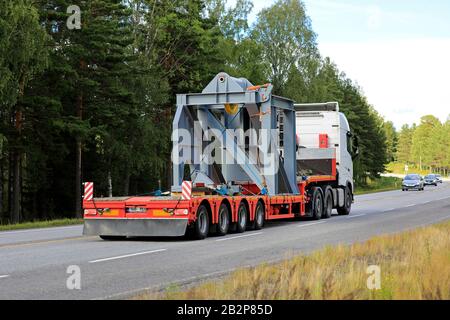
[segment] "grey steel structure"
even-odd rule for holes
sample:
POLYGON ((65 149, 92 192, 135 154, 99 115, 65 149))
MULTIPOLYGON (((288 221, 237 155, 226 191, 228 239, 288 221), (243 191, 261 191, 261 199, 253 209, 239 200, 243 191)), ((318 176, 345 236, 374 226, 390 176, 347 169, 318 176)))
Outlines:
POLYGON ((232 77, 225 73, 219 73, 199 94, 177 94, 177 109, 173 122, 173 179, 172 192, 180 192, 182 182, 184 178, 203 182, 210 185, 221 185, 230 188, 242 182, 254 183, 265 194, 299 194, 296 178, 296 118, 294 104, 292 100, 272 94, 272 85, 254 86, 246 79, 232 77), (249 141, 239 139, 233 134, 235 128, 258 133, 249 141), (203 137, 207 134, 214 136, 215 144, 213 157, 204 150, 207 143, 203 137), (234 114, 226 110, 227 105, 238 107, 234 114), (185 177, 185 165, 189 166, 190 177, 185 177), (222 161, 229 158, 235 161, 222 161), (282 147, 278 146, 281 139, 282 147))

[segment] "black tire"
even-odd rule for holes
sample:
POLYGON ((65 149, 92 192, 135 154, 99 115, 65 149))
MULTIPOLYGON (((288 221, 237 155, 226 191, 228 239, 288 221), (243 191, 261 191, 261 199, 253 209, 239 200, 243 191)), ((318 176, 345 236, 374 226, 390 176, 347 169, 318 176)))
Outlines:
POLYGON ((311 217, 315 220, 319 220, 322 218, 324 205, 323 204, 323 197, 321 189, 318 187, 313 187, 311 190, 312 197, 312 201, 310 205, 310 209, 311 217))
POLYGON ((218 216, 217 231, 217 235, 222 236, 226 235, 228 232, 230 225, 230 213, 228 207, 225 203, 222 203, 220 207, 219 208, 218 216))
POLYGON ((323 209, 322 218, 327 219, 331 217, 333 208, 333 198, 332 191, 330 187, 326 187, 325 190, 324 195, 325 193, 323 204, 324 204, 323 209))
POLYGON ((104 235, 100 235, 99 237, 104 240, 109 241, 116 241, 125 240, 126 238, 126 236, 118 236, 104 235))
POLYGON ((193 233, 194 238, 200 240, 204 239, 208 236, 209 228, 209 215, 207 207, 204 205, 202 205, 198 208, 197 213, 197 218, 194 224, 194 235, 193 233))
POLYGON ((253 229, 255 230, 259 230, 263 228, 265 221, 265 210, 264 205, 262 202, 258 202, 258 203, 255 210, 255 217, 253 223, 253 229))
POLYGON ((237 221, 235 225, 235 230, 237 233, 241 233, 245 232, 247 223, 248 211, 246 205, 242 201, 238 209, 237 217, 237 221))
POLYGON ((351 210, 352 198, 351 192, 349 188, 347 187, 346 186, 344 193, 344 206, 342 207, 338 207, 337 210, 339 215, 349 215, 351 210))

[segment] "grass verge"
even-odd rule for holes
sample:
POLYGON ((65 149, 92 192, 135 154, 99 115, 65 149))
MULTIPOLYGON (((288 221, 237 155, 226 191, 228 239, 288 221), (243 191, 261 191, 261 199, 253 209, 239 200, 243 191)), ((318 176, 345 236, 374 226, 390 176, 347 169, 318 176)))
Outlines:
POLYGON ((374 179, 369 179, 366 186, 360 186, 355 188, 355 194, 358 195, 378 192, 389 191, 401 189, 402 179, 394 177, 382 177, 374 179))
POLYGON ((376 300, 403 299, 450 299, 450 221, 398 234, 375 237, 368 241, 347 246, 342 245, 326 247, 311 254, 298 256, 276 264, 266 265, 236 271, 221 281, 206 282, 182 291, 173 286, 161 293, 149 293, 136 296, 135 299, 242 299, 295 299, 372 299, 376 300), (367 285, 368 277, 367 268, 372 265, 380 266, 381 273, 381 290, 368 290, 367 285))
POLYGON ((14 230, 25 229, 44 228, 49 227, 66 226, 71 225, 82 224, 84 220, 80 219, 57 219, 55 220, 26 222, 17 224, 12 224, 0 225, 0 231, 5 231, 14 230))

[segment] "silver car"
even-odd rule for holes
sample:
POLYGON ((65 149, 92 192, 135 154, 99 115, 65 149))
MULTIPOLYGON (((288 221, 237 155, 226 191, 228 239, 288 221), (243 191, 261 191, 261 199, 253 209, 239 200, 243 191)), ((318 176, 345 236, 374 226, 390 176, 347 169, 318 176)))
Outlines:
POLYGON ((443 183, 443 181, 441 175, 437 174, 436 173, 436 178, 438 183, 443 183))
POLYGON ((429 174, 425 176, 424 181, 425 185, 432 185, 437 186, 438 180, 435 174, 429 174))
POLYGON ((403 179, 402 186, 402 191, 407 191, 412 189, 415 190, 423 191, 424 189, 424 181, 422 177, 420 175, 416 174, 409 174, 403 179))

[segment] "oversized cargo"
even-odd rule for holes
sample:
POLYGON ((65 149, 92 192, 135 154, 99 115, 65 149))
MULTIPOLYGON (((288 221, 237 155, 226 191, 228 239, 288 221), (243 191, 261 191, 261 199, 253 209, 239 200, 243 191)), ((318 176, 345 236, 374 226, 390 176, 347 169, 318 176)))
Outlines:
POLYGON ((339 112, 338 103, 310 104, 295 104, 292 100, 274 95, 271 84, 255 86, 245 79, 232 77, 225 73, 219 73, 201 93, 177 95, 177 110, 173 121, 172 184, 169 196, 98 198, 92 197, 93 188, 90 182, 84 202, 84 235, 98 235, 105 239, 115 239, 131 236, 181 236, 189 233, 199 240, 213 232, 222 235, 232 232, 245 232, 248 228, 261 229, 266 221, 298 217, 329 218, 333 209, 337 209, 339 214, 349 214, 353 198, 353 174, 352 157, 357 154, 357 146, 345 116, 339 112))

